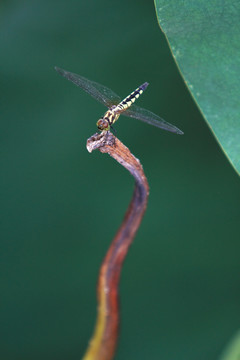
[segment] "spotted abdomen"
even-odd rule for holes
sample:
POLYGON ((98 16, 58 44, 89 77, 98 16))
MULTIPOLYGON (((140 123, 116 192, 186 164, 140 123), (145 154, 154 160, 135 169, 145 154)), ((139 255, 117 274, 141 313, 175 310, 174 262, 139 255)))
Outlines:
POLYGON ((149 84, 146 82, 140 86, 135 90, 128 96, 124 99, 116 106, 114 110, 118 112, 121 112, 125 110, 131 106, 135 101, 143 92, 147 87, 149 84))

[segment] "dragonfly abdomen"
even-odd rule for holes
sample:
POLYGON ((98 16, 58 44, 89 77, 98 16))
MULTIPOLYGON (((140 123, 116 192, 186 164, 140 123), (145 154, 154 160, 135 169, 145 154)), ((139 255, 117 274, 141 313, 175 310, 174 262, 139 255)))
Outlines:
POLYGON ((128 96, 119 103, 114 110, 117 111, 121 112, 125 110, 131 106, 135 101, 143 92, 147 87, 149 84, 146 82, 140 86, 135 90, 128 96))

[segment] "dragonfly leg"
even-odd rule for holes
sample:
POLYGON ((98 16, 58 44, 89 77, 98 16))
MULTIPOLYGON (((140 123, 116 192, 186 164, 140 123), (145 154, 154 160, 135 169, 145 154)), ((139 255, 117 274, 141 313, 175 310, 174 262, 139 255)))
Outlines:
POLYGON ((110 125, 110 129, 111 129, 114 135, 117 135, 117 131, 116 130, 112 125, 110 125))

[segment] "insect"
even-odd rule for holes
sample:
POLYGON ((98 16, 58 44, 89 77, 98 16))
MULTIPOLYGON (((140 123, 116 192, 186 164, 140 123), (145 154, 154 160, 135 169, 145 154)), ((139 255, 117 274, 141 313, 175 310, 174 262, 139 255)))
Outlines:
POLYGON ((58 73, 78 86, 108 108, 105 114, 97 122, 98 129, 102 131, 109 131, 122 113, 123 115, 128 117, 135 118, 149 124, 174 133, 183 134, 183 132, 175 126, 169 123, 150 111, 134 105, 132 105, 135 101, 143 92, 149 84, 146 82, 140 86, 129 95, 121 101, 121 98, 110 89, 95 82, 89 80, 81 76, 67 71, 57 67, 54 68, 58 73))

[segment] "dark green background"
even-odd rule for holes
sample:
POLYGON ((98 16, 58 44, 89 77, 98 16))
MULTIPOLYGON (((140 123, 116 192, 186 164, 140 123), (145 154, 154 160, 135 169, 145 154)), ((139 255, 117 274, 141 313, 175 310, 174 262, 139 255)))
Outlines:
POLYGON ((95 123, 105 109, 77 87, 59 76, 53 69, 55 65, 77 73, 108 86, 124 97, 145 80, 151 84, 137 104, 155 112, 184 131, 184 137, 168 133, 135 120, 122 117, 116 126, 118 136, 142 162, 150 185, 149 205, 143 222, 125 263, 121 281, 121 334, 116 359, 185 359, 217 359, 225 345, 240 325, 240 286, 239 236, 240 192, 239 179, 223 154, 188 93, 173 61, 165 39, 158 26, 153 3, 149 0, 97 1, 56 0, 44 1, 22 1, 2 2, 0 19, 1 41, 0 67, 1 77, 1 265, 1 331, 0 358, 4 360, 80 359, 85 350, 94 326, 96 309, 95 287, 99 266, 109 244, 120 223, 131 196, 134 184, 129 174, 109 157, 96 152, 89 154, 85 147, 86 139, 96 131, 95 123))

